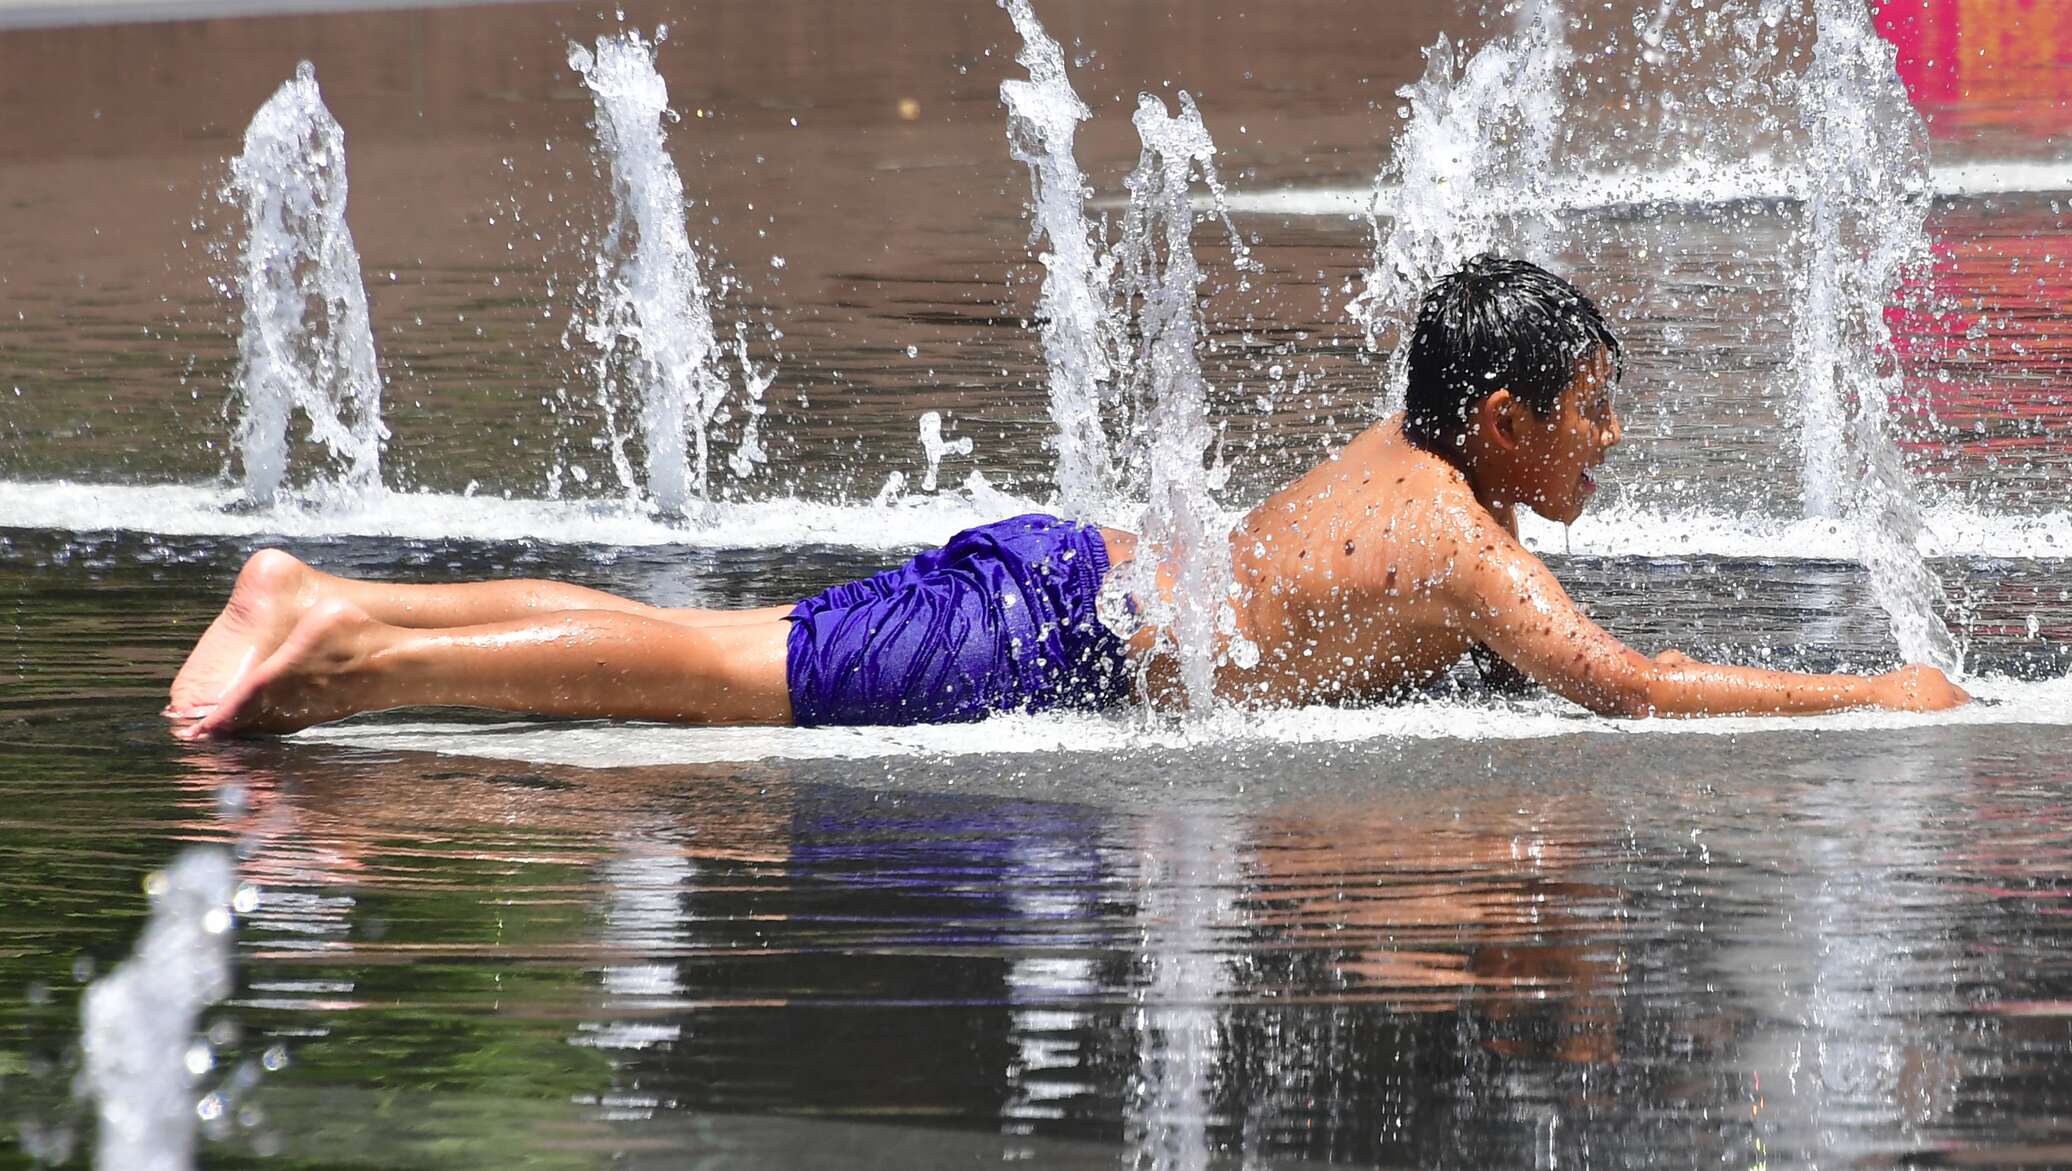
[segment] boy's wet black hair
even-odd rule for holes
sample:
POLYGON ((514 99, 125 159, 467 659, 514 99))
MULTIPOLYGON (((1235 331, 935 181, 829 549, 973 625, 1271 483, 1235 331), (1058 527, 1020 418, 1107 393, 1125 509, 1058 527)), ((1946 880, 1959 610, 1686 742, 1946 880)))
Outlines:
POLYGON ((1405 433, 1417 446, 1452 459, 1457 454, 1475 407, 1496 389, 1507 388, 1545 419, 1557 409, 1560 394, 1574 379, 1578 362, 1602 347, 1614 364, 1614 378, 1623 371, 1619 345, 1592 301, 1567 281, 1530 262, 1483 253, 1433 285, 1424 295, 1408 346, 1405 433))

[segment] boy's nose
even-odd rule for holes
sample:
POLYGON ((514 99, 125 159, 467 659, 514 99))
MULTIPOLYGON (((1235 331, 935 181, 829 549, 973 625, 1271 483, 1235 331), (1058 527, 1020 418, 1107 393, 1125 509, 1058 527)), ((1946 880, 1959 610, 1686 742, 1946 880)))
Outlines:
POLYGON ((1602 447, 1609 449, 1618 445, 1623 437, 1623 426, 1616 411, 1609 411, 1605 425, 1602 432, 1601 443, 1602 447))

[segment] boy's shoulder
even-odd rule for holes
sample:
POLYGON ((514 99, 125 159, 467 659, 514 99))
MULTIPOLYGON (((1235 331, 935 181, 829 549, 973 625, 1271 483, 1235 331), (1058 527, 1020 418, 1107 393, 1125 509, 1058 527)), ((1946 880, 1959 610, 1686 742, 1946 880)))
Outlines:
POLYGON ((1479 560, 1513 540, 1507 524, 1478 501, 1465 475, 1451 463, 1409 442, 1391 420, 1366 430, 1334 455, 1257 508, 1245 521, 1246 534, 1277 554, 1287 572, 1298 575, 1315 565, 1301 563, 1306 551, 1325 550, 1329 580, 1340 583, 1367 578, 1432 591, 1463 568, 1463 562, 1479 560))
POLYGON ((1363 501, 1360 513, 1371 526, 1402 529, 1407 521, 1412 530, 1424 535, 1483 536, 1492 528, 1508 532, 1507 522, 1491 513, 1476 497, 1464 473, 1449 462, 1409 441, 1398 427, 1377 427, 1358 441, 1361 470, 1357 492, 1363 501))

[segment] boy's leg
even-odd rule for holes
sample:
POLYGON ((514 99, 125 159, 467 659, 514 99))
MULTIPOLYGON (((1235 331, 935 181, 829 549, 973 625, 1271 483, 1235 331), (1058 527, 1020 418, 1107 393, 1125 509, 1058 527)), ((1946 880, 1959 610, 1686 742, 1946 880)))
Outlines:
POLYGON ((511 621, 538 614, 578 610, 595 610, 639 615, 692 625, 754 621, 783 615, 788 606, 749 611, 665 610, 589 588, 545 580, 515 580, 429 585, 361 581, 322 573, 281 550, 263 550, 248 559, 223 610, 200 639, 174 679, 166 714, 184 717, 198 715, 228 692, 240 678, 281 645, 299 620, 322 603, 341 602, 354 606, 381 624, 413 628, 443 628, 511 621))
POLYGON ((587 610, 544 614, 521 621, 425 630, 382 623, 347 602, 323 602, 301 619, 276 651, 244 676, 205 717, 178 732, 188 739, 289 731, 360 712, 419 705, 456 705, 574 718, 624 718, 707 724, 787 724, 791 718, 786 666, 788 625, 780 621, 698 628, 643 615, 587 610))
POLYGON ((652 616, 682 625, 695 627, 744 625, 781 620, 790 615, 796 608, 797 603, 784 603, 774 606, 740 610, 724 609, 677 608, 657 609, 652 616))

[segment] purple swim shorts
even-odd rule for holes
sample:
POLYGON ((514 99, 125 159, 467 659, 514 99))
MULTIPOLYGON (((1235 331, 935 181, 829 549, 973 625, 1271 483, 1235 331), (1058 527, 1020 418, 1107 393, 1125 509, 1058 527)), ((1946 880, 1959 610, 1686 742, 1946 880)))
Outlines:
POLYGON ((796 726, 966 722, 997 712, 1110 707, 1127 698, 1132 684, 1121 641, 1097 620, 1096 598, 1109 564, 1100 529, 1034 513, 970 529, 903 565, 801 601, 791 612, 786 674, 796 726))

